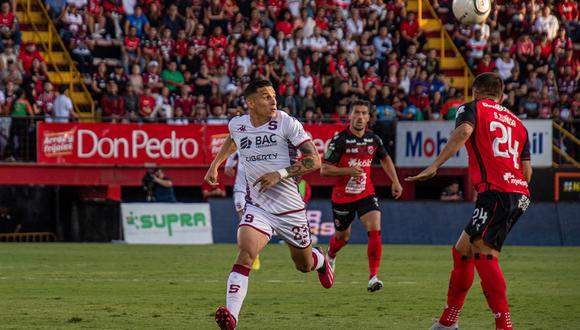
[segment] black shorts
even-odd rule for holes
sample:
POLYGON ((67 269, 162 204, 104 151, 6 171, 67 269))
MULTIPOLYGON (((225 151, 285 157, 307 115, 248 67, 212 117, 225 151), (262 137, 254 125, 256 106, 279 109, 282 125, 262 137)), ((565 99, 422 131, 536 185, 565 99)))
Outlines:
POLYGON ((380 211, 377 197, 374 195, 370 195, 359 200, 349 203, 340 204, 332 203, 332 207, 334 219, 334 226, 337 231, 345 231, 350 226, 354 219, 357 214, 359 218, 368 212, 376 210, 380 211))
POLYGON ((469 235, 472 243, 476 239, 481 238, 499 252, 508 234, 522 214, 523 214, 529 205, 530 199, 525 195, 514 193, 509 193, 494 191, 486 191, 478 195, 475 208, 470 221, 465 228, 465 232, 469 235))

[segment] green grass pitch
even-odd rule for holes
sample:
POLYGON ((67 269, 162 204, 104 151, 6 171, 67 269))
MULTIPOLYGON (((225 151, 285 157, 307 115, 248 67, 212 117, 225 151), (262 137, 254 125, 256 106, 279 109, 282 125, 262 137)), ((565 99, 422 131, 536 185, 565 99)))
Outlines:
MULTIPOLYGON (((236 245, 186 246, 137 246, 106 244, 1 244, 0 249, 0 329, 216 329, 213 314, 215 308, 225 302, 225 283, 236 253, 236 245)), ((380 276, 385 283, 384 289, 372 294, 367 292, 367 262, 365 245, 347 245, 338 256, 335 287, 327 291, 320 286, 315 273, 303 274, 294 269, 286 245, 270 244, 262 254, 262 270, 251 272, 249 291, 240 318, 239 329, 427 329, 444 307, 451 264, 450 246, 418 246, 384 245, 380 276)), ((500 262, 508 283, 508 296, 515 329, 580 329, 580 248, 506 246, 500 262)), ((494 324, 476 277, 460 319, 462 330, 492 329, 494 324)))

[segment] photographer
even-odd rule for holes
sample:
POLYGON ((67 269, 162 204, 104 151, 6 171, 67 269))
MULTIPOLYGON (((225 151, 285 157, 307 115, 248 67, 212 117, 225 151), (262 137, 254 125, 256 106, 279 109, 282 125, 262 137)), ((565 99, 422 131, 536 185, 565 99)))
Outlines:
POLYGON ((145 175, 142 180, 142 185, 147 194, 146 201, 149 202, 161 202, 172 203, 177 202, 175 196, 171 179, 169 177, 165 177, 163 171, 160 169, 155 169, 153 170, 149 170, 145 175))

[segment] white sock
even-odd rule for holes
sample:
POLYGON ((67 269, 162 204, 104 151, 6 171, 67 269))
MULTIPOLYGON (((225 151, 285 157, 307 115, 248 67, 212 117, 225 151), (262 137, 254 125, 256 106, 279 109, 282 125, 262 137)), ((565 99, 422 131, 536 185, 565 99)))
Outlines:
POLYGON ((313 256, 315 263, 316 261, 315 270, 317 270, 323 267, 325 258, 323 254, 317 249, 314 249, 313 247, 312 252, 313 256))
POLYGON ((247 293, 248 285, 248 277, 250 269, 239 265, 234 265, 233 269, 229 276, 227 284, 226 306, 231 314, 235 317, 236 321, 238 320, 238 316, 242 306, 244 300, 247 293))

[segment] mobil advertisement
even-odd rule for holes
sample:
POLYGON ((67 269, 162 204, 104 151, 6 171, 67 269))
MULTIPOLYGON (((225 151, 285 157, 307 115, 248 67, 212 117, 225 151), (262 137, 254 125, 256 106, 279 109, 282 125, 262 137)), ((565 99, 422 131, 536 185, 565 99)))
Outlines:
MULTIPOLYGON (((425 167, 430 165, 441 152, 454 128, 455 123, 452 121, 439 121, 435 122, 399 122, 397 126, 396 149, 396 166, 401 167, 425 167)), ((528 131, 529 143, 531 155, 531 162, 534 167, 548 167, 552 165, 552 125, 550 120, 524 120, 523 122, 528 131)), ((444 167, 467 167, 467 150, 463 148, 447 161, 444 167)), ((498 138, 498 143, 508 142, 508 137, 506 137, 504 142, 502 138, 498 138)))
POLYGON ((88 123, 47 123, 39 122, 37 131, 38 137, 37 149, 38 163, 103 164, 141 165, 148 163, 169 164, 204 164, 203 135, 203 125, 193 125, 185 126, 157 124, 159 125, 88 123))
POLYGON ((212 234, 212 227, 210 207, 208 203, 121 203, 122 226, 125 242, 132 244, 209 244, 213 243, 212 234))
MULTIPOLYGON (((119 124, 97 123, 49 123, 39 122, 37 132, 37 158, 39 163, 134 165, 156 164, 161 165, 209 165, 221 148, 229 133, 227 125, 203 125, 199 124, 183 125, 155 124, 119 124)), ((334 135, 344 129, 345 125, 305 125, 305 129, 311 137, 314 144, 322 156, 334 135)))

